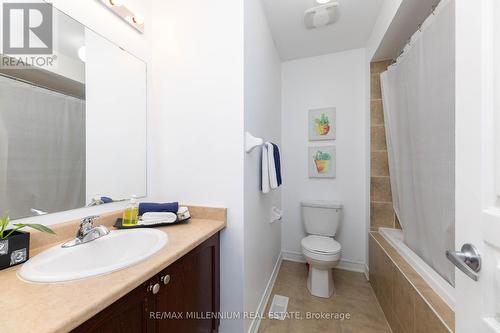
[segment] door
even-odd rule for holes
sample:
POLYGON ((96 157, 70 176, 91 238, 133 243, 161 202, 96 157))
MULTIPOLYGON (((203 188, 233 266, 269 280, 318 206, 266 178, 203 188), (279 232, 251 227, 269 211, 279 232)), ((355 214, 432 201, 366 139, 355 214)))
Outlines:
POLYGON ((165 317, 155 321, 156 332, 161 333, 177 332, 196 333, 210 333, 217 332, 219 323, 216 317, 219 310, 219 235, 217 234, 168 267, 160 273, 160 283, 161 287, 155 299, 155 309, 165 317))
POLYGON ((149 333, 154 331, 153 323, 149 318, 149 313, 155 310, 152 308, 154 295, 149 291, 148 287, 154 283, 153 280, 143 284, 126 295, 72 331, 72 333, 140 333, 138 332, 149 333))
MULTIPOLYGON (((476 1, 456 0, 456 170, 456 250, 460 250, 463 245, 469 243, 476 247, 481 257, 481 266, 476 281, 457 268, 455 274, 457 298, 455 313, 456 317, 456 333, 483 332, 500 332, 500 102, 500 70, 499 33, 500 17, 498 0, 482 0, 476 1)), ((474 278, 473 272, 465 270, 474 278)))

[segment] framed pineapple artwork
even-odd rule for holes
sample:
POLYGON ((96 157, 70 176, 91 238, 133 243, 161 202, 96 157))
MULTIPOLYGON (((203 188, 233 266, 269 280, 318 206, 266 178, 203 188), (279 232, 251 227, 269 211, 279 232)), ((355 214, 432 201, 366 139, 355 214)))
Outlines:
POLYGON ((309 178, 336 178, 336 147, 332 145, 330 146, 319 146, 309 147, 308 156, 308 162, 309 178))
POLYGON ((309 110, 309 141, 336 140, 336 108, 332 107, 328 108, 314 109, 309 110))

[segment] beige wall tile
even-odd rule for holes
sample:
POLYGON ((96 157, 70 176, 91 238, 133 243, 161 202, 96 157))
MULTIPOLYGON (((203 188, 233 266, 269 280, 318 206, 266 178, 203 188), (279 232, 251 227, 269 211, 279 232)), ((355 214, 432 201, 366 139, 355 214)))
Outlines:
POLYGON ((374 100, 372 101, 371 102, 371 107, 370 111, 371 117, 371 126, 384 125, 383 100, 374 100))
POLYGON ((370 70, 372 74, 384 72, 392 61, 393 60, 387 60, 383 61, 373 62, 370 64, 370 70))
POLYGON ((395 228, 400 229, 402 229, 402 227, 398 218, 397 217, 396 215, 395 217, 395 228))
POLYGON ((377 266, 375 278, 377 282, 377 288, 375 292, 382 309, 386 315, 392 311, 393 295, 392 288, 394 284, 394 270, 395 268, 393 264, 380 247, 376 247, 375 261, 375 265, 377 266))
POLYGON ((376 242, 373 238, 374 237, 369 236, 369 281, 375 294, 377 296, 379 287, 377 279, 379 269, 379 265, 377 265, 378 244, 376 242))
POLYGON ((388 203, 392 202, 392 197, 391 190, 390 181, 389 177, 371 177, 371 201, 388 203))
POLYGON ((408 281, 402 273, 396 268, 394 276, 393 301, 393 308, 394 314, 398 322, 401 326, 404 332, 409 333, 413 333, 414 329, 414 316, 416 292, 408 281))
POLYGON ((381 227, 394 228, 395 216, 392 203, 381 203, 371 202, 370 221, 370 226, 372 230, 377 230, 381 227))
POLYGON ((448 333, 449 331, 432 310, 425 302, 422 298, 416 298, 415 303, 415 328, 414 333, 428 333, 430 332, 435 333, 448 333))
POLYGON ((387 149, 386 141, 385 130, 384 126, 372 126, 371 129, 371 151, 386 151, 387 149))
POLYGON ((403 328, 399 322, 399 321, 394 313, 394 309, 392 307, 391 309, 391 313, 390 313, 387 315, 386 315, 390 328, 391 326, 392 333, 414 333, 412 332, 406 332, 403 328))
POLYGON ((371 74, 371 100, 381 99, 382 97, 380 79, 380 74, 376 73, 378 74, 371 74))
POLYGON ((377 152, 371 152, 371 176, 384 176, 388 177, 389 175, 388 155, 387 152, 383 151, 379 151, 377 152))
MULTIPOLYGON (((404 317, 407 315, 395 310, 396 307, 403 308, 398 303, 398 299, 402 293, 403 287, 399 287, 402 285, 410 286, 414 296, 415 301, 414 310, 414 325, 413 332, 447 332, 449 327, 451 332, 455 330, 454 323, 454 313, 423 279, 387 241, 377 232, 370 232, 370 245, 369 250, 370 266, 370 277, 372 280, 372 269, 375 273, 375 278, 381 279, 378 272, 382 269, 380 263, 379 256, 384 256, 389 259, 394 266, 395 271, 392 309, 397 315, 400 326, 405 329, 404 333, 409 329, 402 324, 409 321, 409 319, 402 319, 398 317, 404 317), (432 327, 441 327, 445 331, 439 330, 434 331, 432 327), (422 323, 418 321, 428 321, 428 324, 422 323), (436 313, 431 309, 431 305, 435 309, 436 313), (407 283, 401 279, 406 279, 407 283)), ((391 319, 387 313, 386 315, 395 333, 396 329, 392 326, 391 319)), ((381 285, 377 280, 376 285, 379 290, 381 285)), ((380 298, 377 292, 377 296, 380 302, 380 298)))

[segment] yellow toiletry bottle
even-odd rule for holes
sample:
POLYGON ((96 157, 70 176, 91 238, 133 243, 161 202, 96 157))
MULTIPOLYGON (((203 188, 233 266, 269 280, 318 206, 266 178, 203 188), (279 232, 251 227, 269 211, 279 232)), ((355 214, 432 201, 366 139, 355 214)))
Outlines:
POLYGON ((138 219, 139 205, 135 196, 132 196, 129 203, 125 208, 123 215, 122 225, 125 226, 136 226, 138 222, 138 219))

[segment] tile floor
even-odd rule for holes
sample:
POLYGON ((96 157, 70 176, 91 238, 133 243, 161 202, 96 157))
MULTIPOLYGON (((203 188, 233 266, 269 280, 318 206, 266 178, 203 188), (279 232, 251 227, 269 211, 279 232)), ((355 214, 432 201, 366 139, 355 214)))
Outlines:
POLYGON ((265 313, 267 314, 274 294, 289 296, 288 313, 299 312, 302 319, 288 318, 283 321, 271 319, 263 319, 260 324, 259 333, 340 333, 392 333, 380 306, 370 285, 363 274, 340 270, 334 270, 334 279, 336 294, 329 299, 318 298, 310 295, 306 287, 307 271, 305 264, 287 261, 283 261, 265 313), (339 320, 331 319, 305 319, 308 312, 350 315, 350 319, 339 320))

